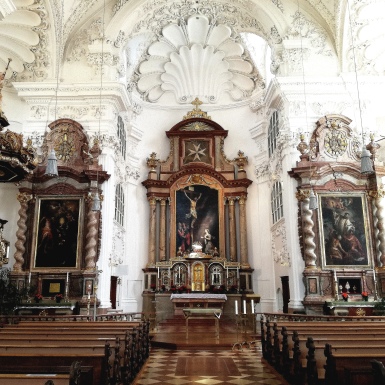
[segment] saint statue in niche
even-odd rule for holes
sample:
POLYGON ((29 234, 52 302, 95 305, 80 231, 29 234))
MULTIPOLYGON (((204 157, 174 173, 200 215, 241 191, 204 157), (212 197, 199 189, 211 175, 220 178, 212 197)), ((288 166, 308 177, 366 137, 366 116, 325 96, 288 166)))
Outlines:
POLYGON ((207 254, 212 254, 216 246, 218 251, 219 229, 219 217, 218 194, 218 190, 209 187, 204 185, 192 185, 177 191, 176 192, 176 250, 180 249, 183 253, 191 251, 193 243, 199 241, 203 243, 203 252, 207 254))

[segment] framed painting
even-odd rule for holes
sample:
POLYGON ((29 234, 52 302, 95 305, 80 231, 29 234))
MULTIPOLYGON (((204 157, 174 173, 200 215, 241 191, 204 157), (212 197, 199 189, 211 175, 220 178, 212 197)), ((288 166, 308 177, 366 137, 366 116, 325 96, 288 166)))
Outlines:
POLYGON ((202 185, 192 185, 176 191, 176 221, 175 237, 176 241, 176 250, 182 253, 191 251, 194 244, 199 243, 202 247, 202 252, 206 254, 212 254, 215 249, 219 250, 219 217, 218 190, 202 185))
POLYGON ((82 230, 81 226, 83 214, 83 199, 80 197, 65 197, 61 198, 55 197, 45 197, 43 198, 38 198, 36 207, 34 241, 33 246, 34 268, 77 268, 79 264, 79 258, 81 247, 81 236, 82 230))
POLYGON ((364 194, 319 194, 320 205, 319 218, 320 222, 319 226, 321 234, 320 238, 320 242, 323 264, 325 268, 334 266, 349 267, 370 268, 372 259, 371 254, 369 225, 368 222, 368 211, 364 194))

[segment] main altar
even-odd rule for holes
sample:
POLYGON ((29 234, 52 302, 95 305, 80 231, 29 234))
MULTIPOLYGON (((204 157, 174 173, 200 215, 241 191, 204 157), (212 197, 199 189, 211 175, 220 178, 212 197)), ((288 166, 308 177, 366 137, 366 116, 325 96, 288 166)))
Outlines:
POLYGON ((165 133, 170 141, 170 152, 166 160, 160 160, 154 152, 146 159, 149 169, 148 178, 141 183, 147 188, 147 196, 150 208, 149 221, 149 241, 148 260, 144 272, 144 310, 154 310, 147 295, 154 292, 165 295, 179 292, 192 293, 225 293, 240 294, 253 293, 252 280, 252 269, 249 263, 247 244, 247 228, 246 213, 247 189, 251 182, 247 177, 244 167, 247 163, 247 158, 241 150, 233 160, 229 160, 224 153, 224 142, 228 132, 215 122, 199 107, 202 103, 197 99, 193 102, 194 108, 182 120, 165 133))

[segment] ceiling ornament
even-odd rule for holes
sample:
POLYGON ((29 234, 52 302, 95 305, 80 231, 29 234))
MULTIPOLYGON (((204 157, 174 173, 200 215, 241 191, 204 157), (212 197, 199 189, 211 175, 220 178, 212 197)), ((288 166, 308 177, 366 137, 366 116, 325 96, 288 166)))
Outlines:
MULTIPOLYGON (((364 0, 366 1, 352 1, 351 8, 352 20, 351 27, 356 47, 355 52, 355 56, 357 71, 360 73, 375 75, 383 75, 385 71, 385 37, 384 32, 385 10, 385 6, 384 2, 380 1, 364 0)), ((349 36, 350 42, 350 48, 348 52, 349 66, 349 71, 354 71, 353 48, 352 42, 349 36)))
POLYGON ((33 0, 32 4, 24 5, 23 2, 17 2, 18 5, 15 11, 6 16, 1 20, 0 29, 0 61, 7 63, 7 58, 12 57, 12 62, 9 69, 12 71, 11 80, 19 80, 24 81, 42 79, 46 77, 46 69, 50 61, 50 57, 47 48, 47 31, 48 27, 47 14, 43 0, 33 0))
POLYGON ((137 83, 138 90, 148 102, 157 102, 166 91, 173 93, 179 103, 189 103, 197 96, 208 103, 217 103, 223 93, 228 92, 234 100, 238 101, 250 96, 256 88, 260 76, 245 55, 243 46, 233 38, 231 28, 222 24, 211 23, 207 17, 195 15, 187 19, 186 25, 183 21, 179 24, 171 24, 164 27, 158 40, 150 45, 148 49, 148 58, 139 65, 139 79, 137 83))

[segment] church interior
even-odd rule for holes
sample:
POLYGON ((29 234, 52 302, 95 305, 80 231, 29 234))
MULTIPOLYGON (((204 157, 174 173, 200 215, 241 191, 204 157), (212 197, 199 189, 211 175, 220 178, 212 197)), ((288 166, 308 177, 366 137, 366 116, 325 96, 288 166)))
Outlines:
MULTIPOLYGON (((226 322, 235 323, 238 337, 239 316, 245 315, 252 332, 262 333, 260 352, 274 366, 269 322, 274 320, 289 328, 280 317, 333 317, 369 317, 375 325, 378 312, 385 307, 385 111, 381 102, 385 79, 385 3, 377 0, 71 0, 0 0, 0 252, 0 280, 24 295, 11 309, 15 316, 48 316, 111 317, 127 314, 145 314, 152 327, 162 331, 162 323, 185 316, 186 334, 197 318, 212 318, 215 322, 211 334, 223 335, 226 322)), ((314 384, 312 375, 308 373, 308 384, 314 384)), ((8 309, 2 302, 0 314, 8 309)), ((143 363, 148 353, 143 346, 143 363)))

